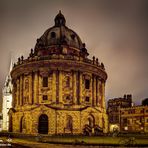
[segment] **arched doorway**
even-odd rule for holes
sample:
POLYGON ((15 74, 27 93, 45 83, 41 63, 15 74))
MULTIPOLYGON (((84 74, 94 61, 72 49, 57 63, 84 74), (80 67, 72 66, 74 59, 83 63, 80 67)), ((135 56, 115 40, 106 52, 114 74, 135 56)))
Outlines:
POLYGON ((65 132, 72 133, 73 129, 73 120, 72 116, 68 115, 66 121, 66 125, 65 132))
POLYGON ((83 130, 83 134, 89 136, 93 134, 94 133, 94 129, 93 131, 95 124, 95 119, 93 115, 89 115, 89 117, 88 117, 85 125, 84 126, 83 130))
POLYGON ((12 126, 13 128, 12 123, 12 115, 10 115, 9 118, 9 132, 12 132, 12 126))
POLYGON ((20 132, 23 132, 23 129, 26 129, 25 117, 23 115, 20 120, 20 132))
POLYGON ((44 114, 42 114, 42 116, 41 114, 39 118, 38 129, 38 133, 43 134, 48 134, 48 116, 44 114))
POLYGON ((92 128, 93 128, 95 124, 95 120, 94 116, 90 115, 88 118, 88 125, 92 128))

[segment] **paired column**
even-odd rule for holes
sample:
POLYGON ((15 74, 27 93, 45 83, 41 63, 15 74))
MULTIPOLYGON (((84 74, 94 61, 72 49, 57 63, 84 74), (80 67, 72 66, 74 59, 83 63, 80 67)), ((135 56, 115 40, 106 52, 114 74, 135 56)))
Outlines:
POLYGON ((20 89, 19 82, 19 78, 17 78, 17 86, 16 99, 16 106, 18 106, 20 101, 20 89))
POLYGON ((105 108, 105 83, 106 82, 102 81, 102 107, 105 108))
POLYGON ((96 106, 96 79, 95 75, 93 75, 92 80, 92 99, 93 97, 92 102, 92 106, 96 106))
POLYGON ((80 105, 82 102, 82 74, 83 73, 79 72, 79 99, 78 97, 79 100, 80 105))
POLYGON ((97 88, 98 92, 97 95, 98 97, 96 103, 97 101, 97 106, 101 106, 100 102, 101 98, 101 93, 102 95, 100 87, 101 86, 101 82, 98 78, 97 84, 97 88))
POLYGON ((22 104, 23 98, 23 76, 21 74, 20 79, 20 106, 24 105, 22 104))
POLYGON ((98 102, 99 94, 98 95, 99 92, 98 87, 99 89, 98 84, 98 78, 96 76, 96 103, 95 101, 96 106, 98 106, 98 102))
POLYGON ((30 73, 29 80, 29 104, 32 104, 32 91, 33 93, 32 84, 32 73, 30 73))
POLYGON ((62 71, 59 71, 59 102, 62 103, 63 96, 62 93, 62 82, 63 76, 62 71))
POLYGON ((52 76, 52 96, 53 102, 56 102, 56 96, 57 98, 56 93, 56 82, 57 84, 56 79, 56 71, 53 71, 52 76))
POLYGON ((35 105, 37 102, 38 104, 38 95, 39 97, 38 90, 39 80, 38 76, 38 72, 35 72, 34 75, 34 99, 33 97, 35 105))
POLYGON ((76 90, 77 92, 76 88, 77 86, 76 73, 77 72, 73 71, 73 84, 72 82, 73 86, 73 103, 76 104, 77 104, 77 99, 76 90))

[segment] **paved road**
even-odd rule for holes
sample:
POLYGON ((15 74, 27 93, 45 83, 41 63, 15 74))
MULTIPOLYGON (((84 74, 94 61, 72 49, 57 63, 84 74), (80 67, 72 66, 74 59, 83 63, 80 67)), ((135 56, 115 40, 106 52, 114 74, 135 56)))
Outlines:
MULTIPOLYGON (((76 145, 68 145, 54 144, 48 144, 42 143, 44 144, 28 144, 30 145, 26 144, 22 144, 24 145, 18 144, 13 144, 11 148, 116 148, 118 147, 108 146, 90 146, 76 145)), ((123 147, 126 148, 130 148, 128 147, 123 147)), ((133 148, 137 148, 139 147, 135 147, 133 148)))

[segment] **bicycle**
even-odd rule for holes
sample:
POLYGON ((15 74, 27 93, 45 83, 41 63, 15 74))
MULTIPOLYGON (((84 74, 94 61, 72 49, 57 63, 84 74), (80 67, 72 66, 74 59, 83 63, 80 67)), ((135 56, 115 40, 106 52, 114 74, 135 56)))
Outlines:
POLYGON ((135 137, 130 137, 126 138, 123 138, 119 140, 119 145, 122 146, 133 146, 137 145, 137 141, 136 143, 135 137))

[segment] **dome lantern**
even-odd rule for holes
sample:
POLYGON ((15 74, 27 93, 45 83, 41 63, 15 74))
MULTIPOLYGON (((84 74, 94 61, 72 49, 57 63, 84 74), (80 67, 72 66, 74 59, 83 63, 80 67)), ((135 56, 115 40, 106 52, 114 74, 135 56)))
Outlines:
POLYGON ((61 9, 55 18, 55 26, 65 26, 66 21, 64 16, 61 12, 61 9))

